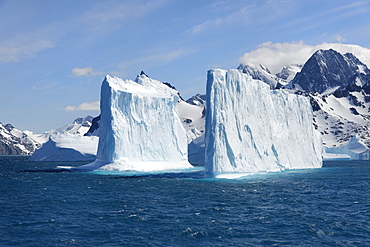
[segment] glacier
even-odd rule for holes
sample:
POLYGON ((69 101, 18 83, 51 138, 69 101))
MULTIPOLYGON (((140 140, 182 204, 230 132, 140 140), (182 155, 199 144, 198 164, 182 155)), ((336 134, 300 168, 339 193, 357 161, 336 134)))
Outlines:
POLYGON ((185 129, 182 125, 176 108, 179 98, 177 91, 161 82, 150 78, 143 73, 137 76, 135 81, 129 80, 125 80, 107 75, 101 86, 101 100, 100 102, 101 114, 99 125, 99 142, 97 154, 97 159, 92 163, 76 168, 83 171, 99 169, 114 171, 146 171, 172 170, 192 168, 187 159, 187 138, 185 129))
POLYGON ((251 76, 234 69, 228 70, 214 69, 208 71, 206 91, 207 95, 206 130, 205 138, 206 154, 206 173, 210 176, 216 176, 223 173, 253 173, 279 171, 290 169, 318 168, 322 166, 322 143, 320 133, 315 130, 312 123, 313 115, 309 100, 302 96, 287 93, 281 90, 270 90, 269 85, 259 80, 254 80, 251 76))

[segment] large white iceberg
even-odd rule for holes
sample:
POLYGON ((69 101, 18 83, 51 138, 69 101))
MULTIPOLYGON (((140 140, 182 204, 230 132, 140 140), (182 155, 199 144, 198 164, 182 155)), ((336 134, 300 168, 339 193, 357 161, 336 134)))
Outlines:
POLYGON ((320 134, 314 130, 312 110, 308 99, 304 97, 277 90, 270 90, 268 85, 237 70, 227 70, 215 69, 208 72, 207 89, 206 136, 206 170, 208 174, 229 173, 253 173, 273 171, 279 171, 287 169, 317 168, 322 166, 322 146, 320 134))
POLYGON ((176 91, 163 83, 152 79, 142 73, 135 81, 106 76, 101 88, 101 100, 100 104, 101 110, 99 141, 97 156, 97 160, 93 163, 78 168, 78 170, 92 170, 98 168, 108 170, 113 170, 124 171, 128 170, 139 171, 150 171, 183 169, 192 167, 187 160, 187 139, 185 130, 182 125, 177 112, 176 107, 179 98, 176 91))

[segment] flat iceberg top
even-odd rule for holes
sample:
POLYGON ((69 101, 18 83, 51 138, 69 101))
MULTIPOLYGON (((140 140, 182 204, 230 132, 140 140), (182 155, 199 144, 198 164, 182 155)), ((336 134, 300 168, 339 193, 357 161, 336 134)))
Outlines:
POLYGON ((145 75, 138 75, 135 81, 130 80, 128 79, 124 80, 120 78, 107 75, 105 78, 105 81, 108 82, 110 87, 116 91, 127 92, 136 95, 155 97, 161 98, 166 97, 172 97, 173 95, 177 95, 177 91, 171 88, 159 81, 150 78, 145 75))

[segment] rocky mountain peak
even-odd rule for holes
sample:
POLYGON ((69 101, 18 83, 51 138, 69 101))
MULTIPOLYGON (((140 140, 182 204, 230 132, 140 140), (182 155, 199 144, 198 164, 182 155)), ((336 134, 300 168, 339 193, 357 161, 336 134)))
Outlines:
POLYGON ((6 124, 5 126, 4 124, 5 129, 9 131, 10 133, 14 128, 14 126, 10 124, 6 124))
POLYGON ((351 82, 351 78, 359 71, 363 71, 367 69, 366 65, 360 62, 357 57, 350 53, 342 54, 332 49, 327 50, 318 50, 311 56, 302 68, 301 72, 297 73, 291 84, 293 88, 303 89, 302 90, 322 93, 331 88, 337 87, 344 88, 348 86, 351 82))

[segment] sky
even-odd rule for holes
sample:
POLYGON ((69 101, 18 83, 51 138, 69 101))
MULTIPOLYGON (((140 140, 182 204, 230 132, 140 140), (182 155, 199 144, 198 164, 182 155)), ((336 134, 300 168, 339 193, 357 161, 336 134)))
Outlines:
POLYGON ((308 1, 294 0, 222 0, 208 1, 190 0, 186 1, 172 0, 103 0, 62 0, 58 1, 42 0, 0 0, 0 122, 4 124, 11 123, 15 128, 40 133, 62 127, 78 117, 99 115, 100 86, 106 74, 133 80, 142 70, 153 79, 169 82, 177 88, 185 100, 198 93, 205 94, 207 70, 214 68, 233 69, 241 63, 263 63, 275 74, 284 66, 293 63, 304 63, 316 49, 335 47, 342 52, 351 51, 369 66, 370 62, 370 0, 312 0, 308 1))

